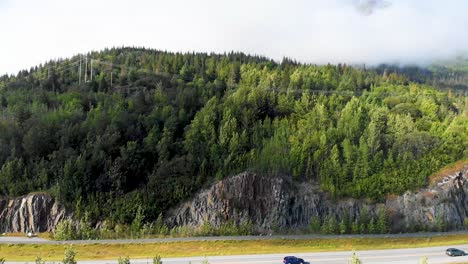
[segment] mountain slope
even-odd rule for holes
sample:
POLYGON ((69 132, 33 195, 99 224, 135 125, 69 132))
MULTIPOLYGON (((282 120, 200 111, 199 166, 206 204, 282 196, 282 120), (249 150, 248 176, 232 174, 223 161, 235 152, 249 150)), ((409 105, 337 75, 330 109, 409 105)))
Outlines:
POLYGON ((152 221, 215 180, 247 170, 254 171, 259 175, 285 177, 297 182, 312 181, 334 198, 348 197, 365 198, 381 201, 389 194, 398 194, 426 186, 428 176, 442 167, 468 155, 468 123, 466 99, 461 95, 442 92, 428 86, 409 82, 405 76, 396 74, 383 75, 372 69, 362 69, 341 65, 304 65, 286 59, 280 64, 266 58, 236 53, 222 55, 198 53, 182 54, 142 49, 121 48, 89 53, 86 60, 79 57, 56 61, 10 76, 0 77, 0 195, 13 197, 40 190, 49 192, 80 218, 86 215, 94 222, 107 219, 112 223, 131 224, 138 212, 144 216, 144 221, 152 221))

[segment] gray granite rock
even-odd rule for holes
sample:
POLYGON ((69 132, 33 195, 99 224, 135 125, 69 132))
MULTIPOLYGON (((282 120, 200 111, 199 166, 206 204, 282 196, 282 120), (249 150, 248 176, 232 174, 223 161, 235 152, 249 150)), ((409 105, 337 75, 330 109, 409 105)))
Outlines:
POLYGON ((0 232, 26 232, 30 231, 37 232, 42 232, 53 231, 59 222, 63 219, 69 216, 63 206, 53 198, 46 194, 33 194, 12 199, 4 199, 0 198, 0 232))
POLYGON ((389 217, 390 227, 392 232, 409 231, 414 231, 422 229, 434 230, 438 228, 437 224, 441 221, 450 229, 457 229, 462 228, 465 220, 468 216, 468 167, 461 171, 447 177, 430 187, 411 192, 407 192, 400 196, 389 197, 383 203, 375 203, 371 201, 351 199, 333 200, 315 184, 292 182, 286 178, 262 176, 251 173, 243 173, 217 182, 208 189, 201 191, 190 200, 169 211, 166 215, 166 222, 170 227, 177 226, 199 227, 207 222, 214 226, 219 226, 229 221, 239 224, 250 222, 261 232, 268 232, 276 228, 284 229, 308 226, 312 217, 318 217, 322 220, 328 216, 335 216, 338 222, 343 218, 350 219, 359 219, 364 211, 369 217, 377 217, 379 210, 384 210, 389 217))

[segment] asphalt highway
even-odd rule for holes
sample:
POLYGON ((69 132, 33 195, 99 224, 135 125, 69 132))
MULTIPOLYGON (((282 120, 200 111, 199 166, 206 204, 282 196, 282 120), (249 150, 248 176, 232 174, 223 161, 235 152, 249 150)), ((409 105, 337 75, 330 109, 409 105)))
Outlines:
MULTIPOLYGON (((199 264, 206 260, 211 264, 281 264, 284 256, 289 255, 297 256, 303 258, 307 263, 314 264, 348 264, 353 252, 349 251, 341 252, 304 253, 265 254, 259 255, 231 256, 213 257, 181 258, 163 259, 163 264, 199 264)), ((429 248, 400 249, 392 250, 380 250, 356 251, 361 261, 365 264, 371 263, 382 264, 390 263, 407 264, 418 264, 422 257, 427 256, 430 264, 441 263, 468 262, 468 256, 460 257, 450 257, 444 254, 447 247, 433 247, 429 248)), ((118 261, 88 261, 79 263, 86 264, 116 264, 118 261)), ((152 260, 132 260, 131 264, 152 264, 152 260)), ((468 244, 453 246, 458 248, 468 250, 468 244)))
MULTIPOLYGON (((205 259, 211 264, 281 264, 284 256, 288 255, 292 255, 303 258, 307 263, 314 264, 348 264, 353 251, 342 251, 340 252, 301 253, 265 254, 251 255, 205 257, 175 258, 170 258, 162 259, 164 264, 201 264, 205 259)), ((407 249, 375 250, 358 251, 356 252, 361 261, 365 264, 375 263, 380 264, 394 263, 401 264, 418 264, 421 259, 426 256, 431 264, 440 263, 459 263, 468 262, 468 256, 458 257, 450 257, 444 254, 447 246, 442 247, 416 248, 407 249)), ((117 260, 92 260, 90 261, 78 261, 79 264, 118 264, 117 260)), ((152 259, 132 259, 131 264, 152 264, 152 259)), ((462 245, 454 245, 449 247, 455 247, 464 250, 468 250, 468 244, 462 245)), ((25 262, 4 262, 7 264, 17 264, 25 262)))

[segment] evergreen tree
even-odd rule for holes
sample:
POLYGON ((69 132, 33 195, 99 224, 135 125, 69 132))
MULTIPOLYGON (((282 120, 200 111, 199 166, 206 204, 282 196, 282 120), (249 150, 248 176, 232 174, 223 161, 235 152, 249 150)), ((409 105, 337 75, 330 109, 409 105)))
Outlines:
POLYGON ((352 222, 351 229, 351 233, 354 234, 358 234, 360 233, 360 229, 358 228, 360 228, 357 220, 356 220, 352 222))
POLYGON ((339 224, 339 233, 342 234, 342 235, 347 233, 347 227, 346 223, 344 219, 341 219, 340 223, 339 224))
POLYGON ((370 234, 374 234, 378 233, 378 231, 375 221, 376 220, 372 217, 369 222, 368 227, 368 233, 370 234))
POLYGON ((387 220, 387 216, 385 210, 383 208, 378 211, 377 225, 377 229, 378 233, 383 234, 388 233, 389 231, 389 225, 387 220))

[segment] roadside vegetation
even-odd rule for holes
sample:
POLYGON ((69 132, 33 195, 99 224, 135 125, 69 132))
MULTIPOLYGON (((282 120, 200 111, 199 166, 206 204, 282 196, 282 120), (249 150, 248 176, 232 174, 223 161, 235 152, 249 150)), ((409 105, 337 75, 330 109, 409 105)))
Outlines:
MULTIPOLYGON (((379 249, 411 248, 463 244, 468 240, 468 235, 449 235, 449 236, 426 238, 344 238, 301 240, 286 240, 282 239, 274 240, 236 241, 205 241, 183 242, 148 243, 118 244, 73 244, 73 251, 76 255, 76 260, 98 259, 117 259, 121 257, 152 259, 156 253, 162 257, 179 257, 233 255, 287 252, 345 251, 379 249)), ((27 244, 0 244, 0 256, 9 261, 32 261, 38 257, 45 261, 59 261, 63 260, 65 250, 69 249, 69 245, 27 244)))
MULTIPOLYGON (((170 228, 164 224, 161 214, 154 223, 142 223, 143 216, 138 214, 130 225, 120 224, 113 226, 109 226, 105 220, 99 228, 94 228, 91 222, 85 218, 77 223, 71 220, 64 220, 58 224, 54 233, 49 233, 41 234, 38 236, 58 240, 77 240, 100 239, 144 238, 185 237, 228 236, 236 236, 261 235, 250 222, 243 224, 237 225, 233 222, 229 221, 217 227, 212 225, 208 222, 199 227, 178 226, 173 228, 170 228)), ((388 216, 384 210, 380 210, 376 216, 371 216, 364 211, 359 218, 353 219, 345 214, 339 222, 334 216, 328 216, 324 219, 317 217, 310 218, 310 223, 308 227, 288 229, 273 229, 270 234, 287 234, 291 235, 298 234, 311 234, 334 235, 357 234, 386 234, 390 233, 390 227, 388 216)), ((407 231, 414 232, 443 232, 448 231, 454 227, 443 219, 443 217, 436 217, 432 226, 416 226, 412 225, 407 231)), ((468 218, 466 218, 462 226, 457 229, 468 229, 468 218)))
POLYGON ((258 235, 252 224, 248 223, 240 225, 236 225, 232 222, 227 222, 219 227, 215 227, 208 223, 198 228, 187 227, 181 226, 172 228, 168 228, 162 221, 160 216, 155 223, 144 223, 137 224, 133 222, 129 225, 121 224, 111 227, 107 226, 105 221, 99 229, 92 227, 91 222, 82 220, 77 225, 71 220, 65 220, 59 223, 54 233, 49 233, 49 238, 56 240, 76 240, 99 239, 145 238, 164 237, 189 237, 212 236, 237 236, 258 235))

